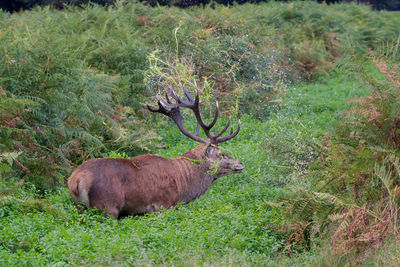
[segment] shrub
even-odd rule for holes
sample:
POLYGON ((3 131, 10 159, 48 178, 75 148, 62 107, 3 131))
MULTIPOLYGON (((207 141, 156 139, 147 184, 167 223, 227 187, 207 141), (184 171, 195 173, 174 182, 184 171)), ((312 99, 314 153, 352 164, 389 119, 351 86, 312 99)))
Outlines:
POLYGON ((166 52, 166 58, 172 54, 189 59, 194 65, 195 73, 200 77, 215 81, 216 96, 220 98, 220 102, 239 102, 242 112, 251 113, 260 118, 265 118, 271 111, 271 105, 264 105, 268 103, 274 106, 283 98, 288 85, 299 80, 310 80, 332 69, 336 59, 343 54, 361 54, 367 52, 368 48, 377 48, 380 43, 393 41, 399 33, 395 17, 383 21, 381 15, 373 13, 368 7, 357 5, 333 5, 328 7, 309 2, 294 2, 289 4, 275 3, 259 4, 255 10, 252 4, 230 7, 219 6, 190 9, 184 12, 179 9, 158 7, 153 9, 141 8, 135 10, 143 32, 152 46, 166 52), (373 25, 379 25, 379 29, 373 25))
MULTIPOLYGON (((88 9, 83 13, 86 17, 71 13, 71 20, 66 21, 47 9, 33 12, 28 16, 10 18, 10 24, 16 23, 11 30, 0 36, 4 54, 1 60, 1 83, 0 100, 2 104, 2 111, 0 115, 2 150, 23 152, 19 155, 17 170, 18 175, 28 175, 27 179, 37 184, 39 188, 51 188, 64 182, 72 167, 91 157, 106 155, 111 150, 123 150, 132 154, 148 149, 153 146, 150 141, 158 137, 146 127, 137 112, 141 106, 141 101, 145 94, 143 82, 143 69, 146 65, 145 47, 132 37, 126 40, 125 45, 115 46, 115 40, 123 41, 123 29, 106 34, 101 26, 94 21, 89 22, 88 17, 105 14, 103 9, 88 9), (93 25, 88 28, 82 27, 82 21, 93 25), (44 28, 47 30, 38 30, 34 27, 44 28)), ((109 21, 116 18, 108 17, 109 21)))
MULTIPOLYGON (((308 235, 306 239, 310 240, 310 235, 330 237, 332 246, 336 254, 346 255, 351 254, 358 255, 357 262, 362 262, 374 249, 379 248, 388 237, 398 237, 398 223, 399 193, 398 180, 400 176, 399 141, 398 129, 400 124, 398 117, 400 113, 399 105, 400 75, 396 63, 387 59, 397 57, 393 55, 377 56, 370 51, 370 57, 380 74, 363 71, 363 79, 371 89, 371 93, 367 96, 354 101, 354 106, 344 114, 344 120, 335 125, 332 132, 324 138, 321 157, 311 165, 307 186, 295 186, 281 197, 278 205, 282 205, 290 219, 306 227, 295 229, 292 235, 308 235)), ((356 69, 357 73, 364 67, 357 65, 356 69)))

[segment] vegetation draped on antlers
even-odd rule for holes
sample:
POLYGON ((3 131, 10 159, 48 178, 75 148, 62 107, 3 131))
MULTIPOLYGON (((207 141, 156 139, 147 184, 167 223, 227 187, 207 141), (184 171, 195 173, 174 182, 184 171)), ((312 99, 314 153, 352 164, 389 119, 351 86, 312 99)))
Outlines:
POLYGON ((234 133, 232 127, 229 135, 221 137, 229 127, 232 119, 229 119, 225 127, 221 131, 216 134, 214 128, 212 134, 210 131, 216 123, 219 115, 219 111, 218 102, 216 102, 216 110, 213 121, 209 124, 204 123, 201 117, 199 106, 199 96, 196 81, 195 84, 195 97, 194 99, 182 84, 181 87, 188 101, 184 100, 178 96, 170 85, 170 95, 176 102, 172 103, 167 93, 165 94, 166 98, 166 101, 159 96, 157 96, 158 100, 158 109, 153 108, 147 104, 147 108, 152 112, 157 112, 165 115, 171 118, 176 124, 183 134, 196 141, 203 143, 208 143, 216 145, 231 139, 239 133, 240 129, 240 120, 239 120, 237 129, 234 133), (191 133, 184 128, 180 107, 190 108, 193 111, 197 121, 197 127, 194 134, 191 133), (198 136, 200 125, 208 139, 205 139, 198 136), (166 107, 171 109, 169 111, 166 107))

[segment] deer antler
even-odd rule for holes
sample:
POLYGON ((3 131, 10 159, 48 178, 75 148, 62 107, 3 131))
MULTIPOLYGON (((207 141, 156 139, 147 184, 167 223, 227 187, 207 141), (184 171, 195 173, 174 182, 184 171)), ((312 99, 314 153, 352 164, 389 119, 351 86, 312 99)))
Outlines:
POLYGON ((186 101, 179 97, 170 85, 170 96, 174 99, 176 103, 172 103, 169 98, 168 93, 166 93, 166 102, 161 97, 157 96, 159 109, 152 108, 148 104, 147 107, 150 111, 155 112, 161 113, 171 118, 177 125, 181 132, 190 138, 196 141, 203 143, 210 143, 216 145, 231 139, 239 133, 240 129, 240 121, 239 119, 237 131, 233 132, 232 126, 230 134, 220 138, 226 131, 230 127, 231 120, 229 119, 225 127, 219 132, 215 135, 215 127, 213 133, 209 132, 215 125, 217 121, 219 114, 219 109, 218 102, 216 102, 216 111, 213 119, 211 123, 207 124, 202 120, 201 115, 199 108, 199 98, 198 89, 195 81, 195 98, 193 98, 187 90, 181 84, 181 87, 188 101, 186 101), (195 134, 190 133, 184 128, 181 114, 179 108, 183 107, 191 109, 193 111, 197 121, 197 128, 195 134), (199 126, 202 128, 208 139, 205 139, 198 136, 199 126), (167 111, 166 107, 171 108, 167 111))

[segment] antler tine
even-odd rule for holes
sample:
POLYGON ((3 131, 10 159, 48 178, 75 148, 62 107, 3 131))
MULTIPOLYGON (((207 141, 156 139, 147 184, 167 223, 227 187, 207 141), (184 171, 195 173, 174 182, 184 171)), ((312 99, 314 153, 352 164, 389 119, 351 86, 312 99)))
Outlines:
POLYGON ((216 102, 216 110, 213 121, 209 124, 204 126, 206 127, 205 128, 209 129, 213 128, 213 127, 217 121, 219 114, 219 109, 218 102, 216 102))
POLYGON ((195 92, 195 100, 194 102, 197 106, 198 108, 200 100, 199 99, 199 92, 196 81, 194 79, 194 83, 195 87, 194 86, 195 92))
POLYGON ((200 125, 201 124, 197 123, 195 134, 197 137, 199 133, 199 131, 200 125))
POLYGON ((165 92, 165 96, 168 104, 172 104, 172 102, 170 100, 167 92, 165 92))
POLYGON ((178 108, 179 106, 179 104, 178 103, 174 104, 172 104, 169 100, 168 98, 167 101, 169 103, 167 103, 159 96, 157 96, 159 107, 160 105, 160 110, 162 107, 165 111, 165 108, 163 107, 178 108))
POLYGON ((157 109, 154 108, 147 104, 148 105, 146 105, 148 109, 152 112, 156 112, 161 113, 167 116, 170 116, 170 111, 169 111, 166 109, 165 108, 161 102, 161 100, 158 100, 157 105, 158 103, 159 108, 157 109))
POLYGON ((147 108, 152 112, 159 112, 159 108, 158 110, 154 108, 147 104, 146 103, 147 108))
MULTIPOLYGON (((201 114, 199 108, 199 95, 197 86, 196 81, 194 81, 195 85, 194 90, 195 88, 195 97, 193 101, 193 98, 185 88, 184 92, 185 94, 191 102, 189 105, 180 105, 191 109, 194 113, 197 121, 204 131, 207 137, 208 137, 211 139, 212 137, 209 132, 210 128, 211 129, 210 125, 206 125, 203 121, 201 117, 201 114)), ((215 124, 214 120, 213 123, 215 124)))
POLYGON ((185 101, 177 95, 175 91, 173 89, 171 85, 170 87, 171 97, 174 98, 179 105, 179 106, 188 107, 186 108, 190 108, 194 105, 193 104, 192 102, 189 103, 185 101))
POLYGON ((181 103, 181 100, 177 95, 176 93, 173 89, 171 84, 169 88, 171 96, 171 97, 176 100, 177 103, 181 103))
POLYGON ((238 127, 236 131, 232 133, 232 131, 231 129, 231 133, 228 135, 218 139, 217 137, 215 140, 215 144, 221 143, 231 139, 233 138, 239 133, 240 129, 240 121, 239 119, 238 126, 238 127))
POLYGON ((195 96, 195 103, 199 103, 199 94, 198 87, 196 81, 197 80, 194 80, 194 84, 195 96))
POLYGON ((216 135, 215 134, 215 138, 216 138, 220 137, 224 132, 225 134, 225 131, 229 128, 231 121, 230 117, 225 127, 216 135))
MULTIPOLYGON (((199 96, 198 89, 196 81, 194 81, 195 87, 194 85, 195 93, 195 97, 194 101, 190 101, 192 105, 187 107, 192 109, 195 115, 198 122, 203 129, 206 135, 211 139, 212 137, 209 132, 209 131, 215 124, 217 120, 219 114, 218 101, 216 104, 216 112, 213 121, 209 124, 205 124, 201 117, 201 114, 199 108, 199 96)), ((189 93, 185 90, 184 92, 187 97, 193 100, 189 93)))
POLYGON ((194 100, 190 94, 184 87, 180 82, 180 84, 181 88, 185 95, 192 104, 194 101, 194 100))

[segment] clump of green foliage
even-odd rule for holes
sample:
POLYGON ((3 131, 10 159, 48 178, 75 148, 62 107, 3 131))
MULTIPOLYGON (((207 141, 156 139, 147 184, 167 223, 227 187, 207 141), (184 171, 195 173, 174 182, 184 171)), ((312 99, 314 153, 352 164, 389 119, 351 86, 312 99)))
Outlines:
POLYGON ((352 108, 343 115, 343 120, 336 123, 330 133, 326 135, 321 145, 321 153, 318 160, 311 165, 309 174, 305 179, 306 185, 292 185, 286 193, 280 197, 280 202, 271 205, 283 206, 289 218, 294 222, 289 239, 296 248, 303 248, 308 245, 312 237, 329 237, 335 253, 344 257, 351 255, 356 256, 356 262, 362 262, 369 256, 372 251, 380 247, 388 237, 398 238, 398 226, 399 192, 398 181, 400 176, 399 141, 399 110, 400 75, 398 68, 397 48, 392 47, 380 56, 376 56, 371 50, 370 57, 376 67, 375 71, 366 71, 361 64, 355 66, 355 73, 363 73, 361 77, 367 87, 371 89, 371 93, 354 101, 352 108))
POLYGON ((138 113, 147 90, 143 83, 143 73, 147 63, 145 46, 131 35, 125 35, 131 31, 126 26, 118 31, 107 31, 104 24, 97 24, 89 21, 89 17, 94 16, 99 20, 103 14, 109 22, 118 23, 117 12, 107 14, 102 8, 84 10, 80 13, 68 12, 62 15, 48 9, 33 11, 29 15, 11 16, 3 24, 4 28, 13 25, 0 36, 3 49, 0 72, 1 79, 0 100, 1 104, 0 123, 1 148, 4 153, 19 151, 17 170, 12 175, 22 176, 27 175, 27 180, 36 183, 40 188, 47 189, 64 184, 65 178, 74 166, 89 158, 104 156, 110 151, 121 150, 131 153, 138 152, 154 147, 153 142, 158 136, 144 124, 142 115, 138 113), (67 20, 63 15, 70 16, 67 20))
POLYGON ((214 82, 215 96, 228 105, 237 102, 242 113, 250 113, 260 118, 266 118, 271 111, 271 107, 277 106, 282 100, 289 84, 299 81, 312 79, 332 69, 336 58, 344 54, 363 54, 370 48, 375 49, 381 42, 393 42, 399 32, 396 17, 390 17, 382 21, 382 16, 372 12, 368 7, 356 5, 317 5, 311 2, 294 2, 287 4, 277 3, 259 4, 254 10, 252 5, 244 5, 232 7, 218 6, 214 8, 210 6, 185 10, 171 8, 164 12, 164 7, 149 9, 145 7, 135 9, 141 28, 149 43, 166 54, 183 57, 192 63, 197 76, 214 82))

